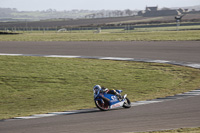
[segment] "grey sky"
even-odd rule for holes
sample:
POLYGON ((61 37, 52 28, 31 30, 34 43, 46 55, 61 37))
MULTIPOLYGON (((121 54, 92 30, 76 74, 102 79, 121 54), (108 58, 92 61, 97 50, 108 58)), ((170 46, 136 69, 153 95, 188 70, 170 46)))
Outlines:
POLYGON ((21 11, 26 11, 43 10, 50 9, 48 8, 59 10, 66 10, 79 9, 98 10, 104 9, 117 10, 131 9, 132 10, 138 9, 142 10, 147 6, 159 6, 159 8, 166 7, 180 7, 189 6, 200 5, 200 0, 0 0, 0 7, 16 8, 21 11))

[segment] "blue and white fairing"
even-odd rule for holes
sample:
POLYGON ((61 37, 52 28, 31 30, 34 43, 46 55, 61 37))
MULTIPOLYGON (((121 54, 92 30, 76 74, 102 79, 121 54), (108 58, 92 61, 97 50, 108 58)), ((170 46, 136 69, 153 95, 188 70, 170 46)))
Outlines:
MULTIPOLYGON (((125 100, 126 96, 127 95, 125 95, 123 100, 121 101, 119 101, 118 97, 116 95, 104 93, 100 93, 100 90, 94 90, 94 100, 97 101, 95 100, 100 101, 102 102, 100 103, 104 103, 104 102, 102 97, 106 98, 109 104, 109 107, 107 108, 111 109, 121 107, 123 106, 126 99, 125 100)), ((121 90, 115 90, 119 93, 120 93, 123 91, 121 90)))
POLYGON ((110 100, 109 103, 109 108, 111 109, 115 108, 122 107, 124 103, 124 100, 120 101, 118 100, 117 96, 116 96, 112 94, 104 94, 104 97, 108 98, 110 100))

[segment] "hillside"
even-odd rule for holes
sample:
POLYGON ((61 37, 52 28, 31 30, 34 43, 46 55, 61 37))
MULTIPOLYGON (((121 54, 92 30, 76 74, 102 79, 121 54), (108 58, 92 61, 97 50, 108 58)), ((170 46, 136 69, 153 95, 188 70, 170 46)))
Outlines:
POLYGON ((124 10, 75 10, 65 11, 67 10, 62 11, 58 11, 54 9, 50 9, 42 11, 18 11, 17 9, 13 8, 0 8, 0 22, 4 22, 19 21, 35 21, 51 19, 61 19, 59 18, 65 19, 90 18, 99 18, 116 17, 120 17, 137 15, 137 11, 133 11, 128 9, 124 10))
POLYGON ((81 10, 62 11, 57 11, 53 9, 50 9, 42 11, 18 11, 17 9, 13 8, 0 8, 0 22, 18 21, 35 21, 56 18, 81 18, 86 17, 84 16, 92 13, 96 13, 98 11, 81 10))
MULTIPOLYGON (((84 19, 80 19, 62 20, 62 19, 55 21, 45 21, 25 22, 6 22, 8 23, 2 22, 0 24, 0 30, 4 30, 6 28, 38 28, 53 28, 55 29, 64 27, 68 28, 73 27, 80 27, 82 26, 87 27, 108 26, 116 26, 129 25, 148 24, 170 23, 176 22, 175 21, 175 16, 154 17, 149 17, 135 16, 131 16, 129 17, 120 17, 104 18, 84 19)), ((200 13, 198 14, 189 14, 185 15, 182 19, 182 22, 200 22, 200 13)))
MULTIPOLYGON (((138 14, 138 10, 132 10, 128 9, 124 10, 72 10, 68 11, 66 10, 62 11, 58 11, 54 9, 49 9, 41 11, 19 11, 15 8, 1 8, 0 6, 0 22, 7 22, 26 21, 35 21, 51 19, 69 19, 94 18, 104 18, 117 17, 121 17, 134 16, 138 14)), ((200 5, 196 5, 198 6, 182 7, 180 8, 189 9, 190 11, 194 10, 199 11, 200 9, 200 5)), ((175 8, 170 8, 173 9, 178 9, 181 7, 173 7, 175 8)))
MULTIPOLYGON (((35 28, 33 29, 39 28, 37 29, 44 28, 53 28, 55 29, 65 27, 77 27, 86 26, 90 27, 94 26, 117 26, 126 25, 147 24, 170 23, 175 22, 174 16, 167 16, 151 17, 146 17, 133 15, 137 12, 128 9, 123 11, 115 10, 116 11, 108 10, 95 11, 83 10, 62 11, 58 11, 51 9, 49 9, 45 11, 33 11, 29 12, 25 11, 18 11, 17 9, 5 8, 0 8, 0 30, 3 30, 13 28, 35 28), (72 17, 73 19, 70 18, 72 17)), ((200 5, 196 5, 198 6, 184 7, 182 8, 186 9, 186 7, 188 9, 193 12, 191 12, 187 14, 183 17, 182 22, 200 22, 200 9, 200 5)))

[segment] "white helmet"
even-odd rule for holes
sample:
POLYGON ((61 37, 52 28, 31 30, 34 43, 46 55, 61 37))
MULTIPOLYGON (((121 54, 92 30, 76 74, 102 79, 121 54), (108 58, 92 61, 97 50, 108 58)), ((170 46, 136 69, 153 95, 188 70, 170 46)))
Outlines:
POLYGON ((93 88, 94 94, 96 94, 101 90, 101 86, 99 85, 95 85, 93 88))
POLYGON ((99 85, 95 85, 93 88, 93 90, 101 90, 101 86, 99 85))

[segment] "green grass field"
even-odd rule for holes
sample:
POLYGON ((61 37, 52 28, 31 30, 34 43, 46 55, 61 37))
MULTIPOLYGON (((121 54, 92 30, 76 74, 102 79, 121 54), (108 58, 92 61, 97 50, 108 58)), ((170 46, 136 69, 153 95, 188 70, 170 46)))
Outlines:
POLYGON ((148 28, 137 28, 134 30, 129 30, 129 31, 122 29, 102 30, 102 32, 100 33, 93 33, 96 31, 92 30, 77 30, 58 33, 55 31, 43 31, 45 30, 39 31, 33 31, 19 32, 23 34, 13 35, 0 35, 0 41, 200 41, 200 30, 186 30, 189 29, 200 29, 200 26, 186 26, 182 27, 179 27, 180 31, 176 31, 176 27, 168 27, 148 28))
MULTIPOLYGON (((184 31, 184 29, 187 33, 188 30, 198 30, 196 29, 200 30, 200 25, 194 25, 192 26, 180 26, 179 25, 178 30, 176 26, 162 27, 154 27, 140 28, 135 28, 135 30, 133 31, 138 32, 147 32, 150 31, 148 32, 155 31, 175 31, 179 30, 180 31, 184 31)), ((177 33, 179 33, 178 31, 177 33)))
POLYGON ((151 63, 143 63, 123 61, 98 60, 94 59, 79 59, 57 58, 33 57, 22 57, 0 56, 0 119, 5 119, 20 116, 25 116, 34 114, 78 109, 91 108, 95 107, 93 100, 93 93, 92 89, 95 84, 99 84, 109 88, 110 89, 119 89, 123 88, 124 92, 128 94, 128 98, 133 102, 134 101, 151 99, 168 96, 188 91, 200 87, 200 70, 184 67, 163 64, 151 63))
POLYGON ((143 133, 200 133, 200 127, 198 128, 184 128, 172 130, 156 131, 146 132, 140 132, 143 133))

